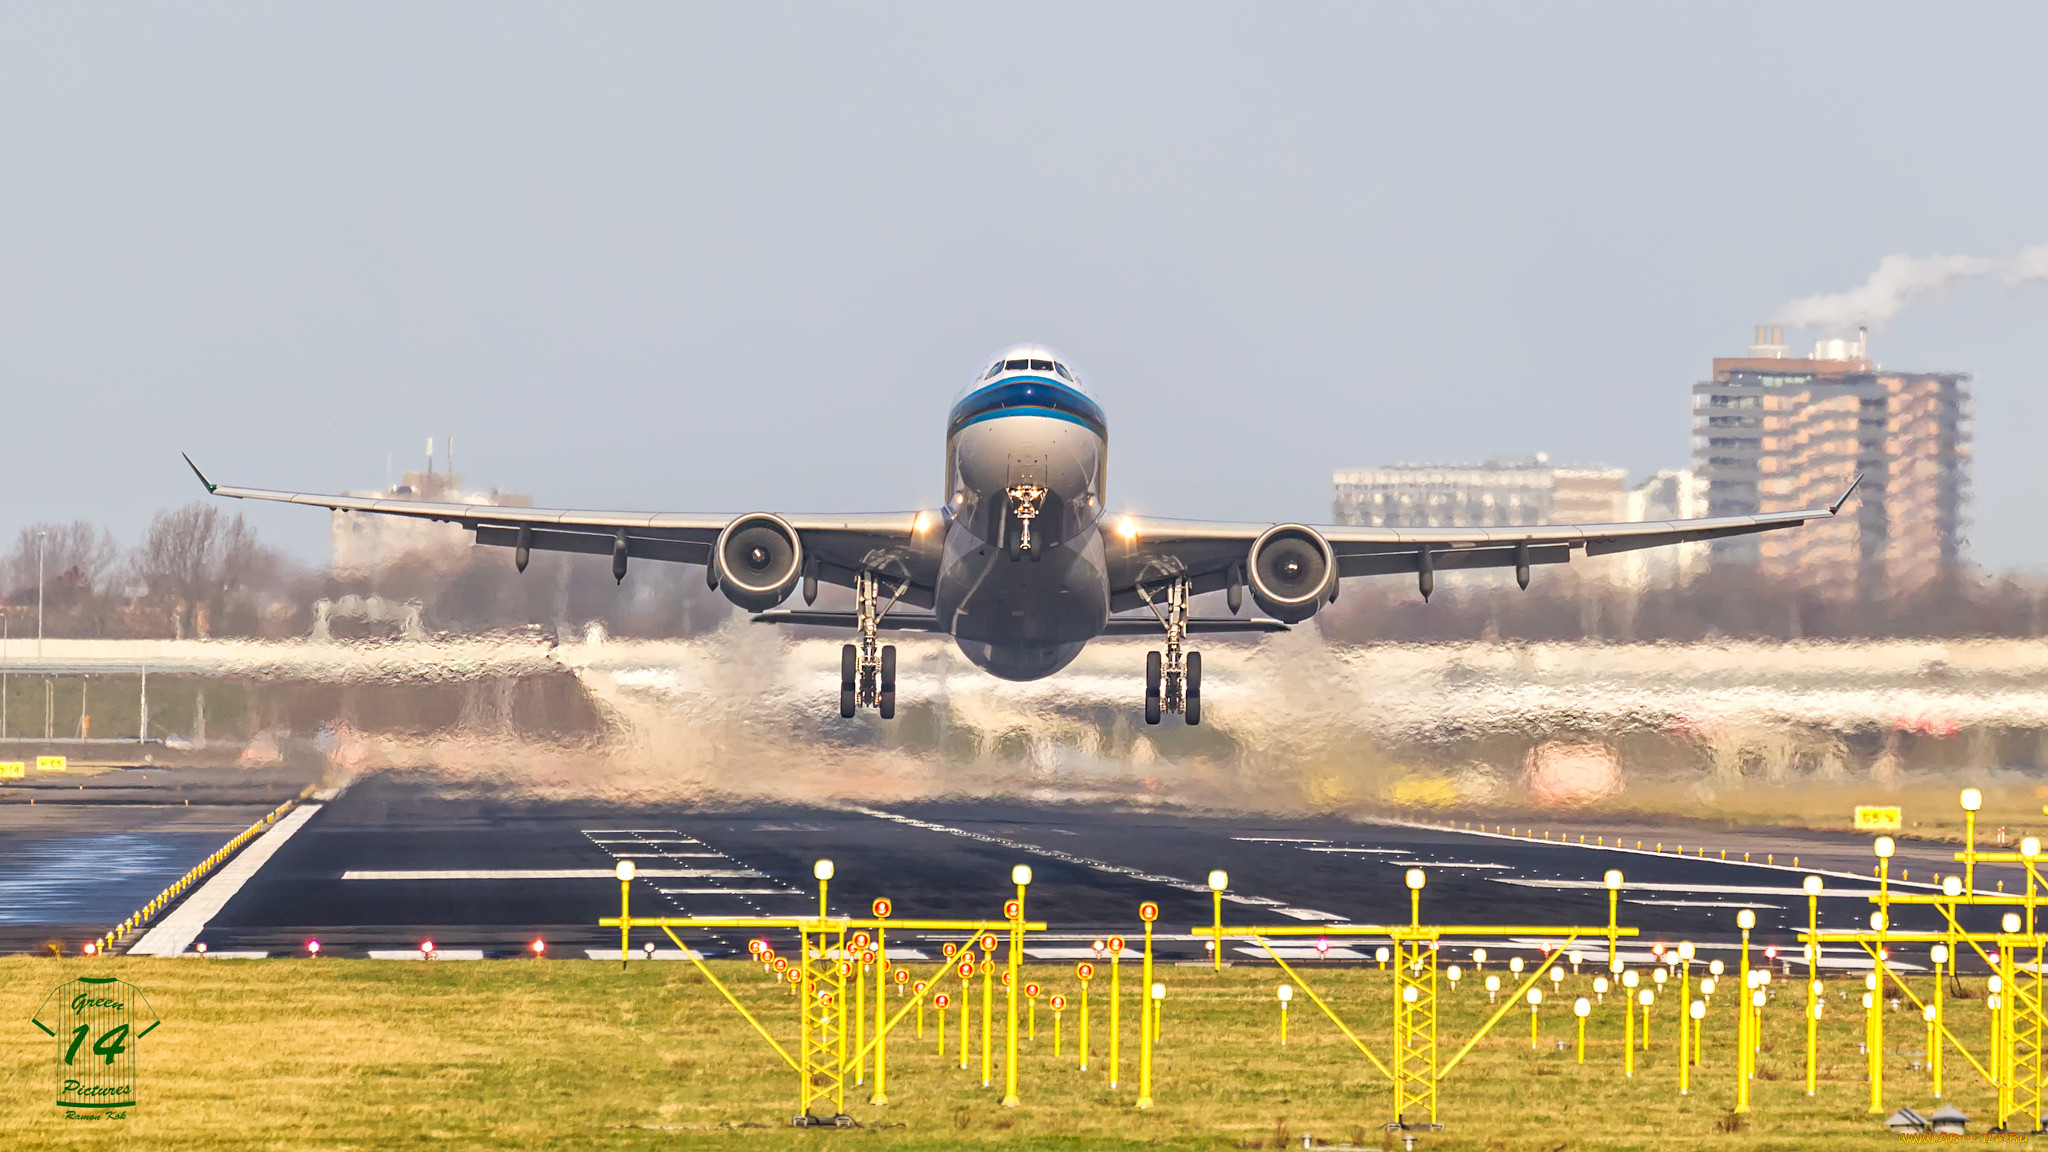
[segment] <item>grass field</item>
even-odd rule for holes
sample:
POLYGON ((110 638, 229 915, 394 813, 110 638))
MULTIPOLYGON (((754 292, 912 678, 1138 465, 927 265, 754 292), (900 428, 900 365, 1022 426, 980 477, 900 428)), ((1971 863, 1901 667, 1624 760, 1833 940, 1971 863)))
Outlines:
MULTIPOLYGON (((1037 1041, 1020 1046, 1021 1107, 1001 1108, 1001 995, 997 995, 997 1088, 980 1087, 978 1046, 968 1074, 957 1069, 957 1011, 951 1013, 947 1058, 936 1055, 932 1019, 919 1042, 912 1013, 890 1050, 889 1107, 865 1105, 867 1089, 848 1090, 859 1130, 794 1130, 795 1076, 687 963, 617 965, 586 961, 439 963, 352 961, 61 960, 0 958, 8 1037, 0 1061, 0 1145, 10 1149, 787 1148, 934 1149, 991 1145, 1024 1148, 1299 1148, 1304 1132, 1330 1143, 1399 1148, 1382 1130, 1391 1099, 1387 1083, 1299 992, 1285 1049, 1277 1043, 1276 971, 1270 967, 1162 968, 1168 989, 1151 1111, 1136 1110, 1135 978, 1126 980, 1124 1087, 1108 1089, 1106 979, 1095 981, 1092 1070, 1079 1073, 1072 1058, 1073 1012, 1065 1020, 1066 1059, 1053 1058, 1051 1011, 1040 1008, 1037 1041), (140 1103, 124 1120, 68 1120, 54 1102, 56 1046, 28 1021, 52 986, 83 974, 115 974, 141 987, 164 1024, 138 1044, 140 1103)), ((1830 981, 1818 1096, 1803 1093, 1803 996, 1795 980, 1766 1011, 1764 1054, 1748 1123, 1733 1125, 1733 1000, 1718 996, 1706 1020, 1706 1054, 1691 1098, 1677 1095, 1676 995, 1653 1008, 1650 1046, 1631 1081, 1622 1077, 1622 1019, 1613 997, 1591 1017, 1585 1066, 1553 1043, 1574 1036, 1569 999, 1590 992, 1591 972, 1548 996, 1532 1051, 1527 1008, 1517 1005, 1441 1086, 1442 1132, 1422 1135, 1420 1148, 1544 1149, 1863 1148, 1890 1139, 1867 1113, 1860 1010, 1837 993, 1861 994, 1861 979, 1830 981)), ((1369 967, 1302 973, 1382 1055, 1389 1035, 1390 976, 1369 967)), ((1907 1008, 1887 1015, 1887 1107, 1933 1108, 1928 1073, 1906 1070, 1924 1049, 1924 1029, 1907 1008)), ((793 998, 741 961, 715 969, 786 1043, 794 1043, 793 998)), ((1487 997, 1469 977, 1447 1001, 1442 1028, 1446 1060, 1486 1018, 1487 997)), ((1949 1097, 1985 1128, 1994 1102, 1984 1080, 1950 1052, 1949 1097)), ((1951 1020, 1985 1060, 1982 980, 1951 1020)), ((1043 966, 1027 975, 1072 997, 1072 968, 1043 966)))

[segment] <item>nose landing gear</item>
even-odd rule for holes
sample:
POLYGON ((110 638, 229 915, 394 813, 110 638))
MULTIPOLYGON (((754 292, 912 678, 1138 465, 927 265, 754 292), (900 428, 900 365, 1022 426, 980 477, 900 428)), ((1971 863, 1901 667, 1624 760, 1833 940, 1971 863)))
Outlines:
POLYGON ((1145 722, 1149 725, 1159 725, 1163 713, 1181 713, 1189 726, 1201 723, 1201 661, 1199 652, 1185 652, 1184 648, 1191 590, 1188 579, 1176 578, 1167 585, 1163 606, 1141 582, 1136 590, 1159 619, 1166 631, 1165 650, 1148 652, 1146 657, 1145 722))
MULTIPOLYGON (((895 716, 897 655, 894 645, 881 645, 878 640, 879 621, 888 609, 879 604, 879 580, 873 572, 862 571, 856 577, 856 622, 859 633, 858 641, 842 647, 840 694, 840 713, 843 718, 852 718, 861 706, 875 707, 884 721, 895 716)), ((899 586, 895 595, 899 598, 904 589, 899 586)))
POLYGON ((1036 484, 1017 484, 1008 488, 1005 493, 1009 503, 1007 519, 1017 522, 1014 535, 1009 532, 1007 521, 1005 525, 1005 550, 1012 561, 1028 555, 1035 561, 1041 557, 1042 549, 1034 549, 1031 535, 1032 525, 1043 509, 1047 488, 1036 484))

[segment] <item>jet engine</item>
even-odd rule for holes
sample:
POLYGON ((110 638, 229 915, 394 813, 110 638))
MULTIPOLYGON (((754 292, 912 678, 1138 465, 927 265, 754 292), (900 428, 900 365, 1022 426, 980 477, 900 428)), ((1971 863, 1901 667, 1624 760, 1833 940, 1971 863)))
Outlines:
POLYGON ((1337 582, 1337 562, 1328 541, 1313 529, 1299 525, 1278 525, 1264 532, 1251 546, 1247 564, 1250 588, 1254 601, 1265 614, 1291 625, 1311 618, 1325 603, 1333 599, 1337 582))
POLYGON ((764 611, 785 601, 804 572, 801 538, 789 524, 773 514, 753 513, 734 518, 718 536, 710 561, 717 588, 734 604, 748 611, 764 611))

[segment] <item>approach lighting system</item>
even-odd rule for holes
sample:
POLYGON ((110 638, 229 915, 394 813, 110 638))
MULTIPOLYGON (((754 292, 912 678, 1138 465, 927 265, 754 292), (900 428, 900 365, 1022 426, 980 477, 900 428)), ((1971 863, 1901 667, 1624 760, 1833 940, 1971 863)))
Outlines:
POLYGON ((1960 803, 1963 810, 1974 813, 1982 808, 1982 794, 1979 789, 1972 787, 1963 789, 1960 795, 1960 803))
POLYGON ((1208 883, 1211 890, 1219 892, 1226 890, 1230 886, 1227 872, 1219 869, 1210 871, 1208 878, 1208 883))
POLYGON ((1293 996, 1293 988, 1287 984, 1282 984, 1278 986, 1277 992, 1278 1000, 1284 1004, 1290 1002, 1293 996))
POLYGON ((1756 919, 1754 911, 1750 909, 1743 909, 1738 911, 1737 922, 1739 929, 1749 930, 1754 928, 1756 919))
POLYGON ((1681 941, 1678 946, 1677 951, 1681 961, 1689 962, 1695 958, 1696 950, 1694 943, 1690 941, 1681 941))
POLYGON ((1426 879, 1424 871, 1418 868, 1411 868, 1406 871, 1406 886, 1411 890, 1421 890, 1425 885, 1426 879))
POLYGON ((1938 965, 1946 963, 1949 957, 1949 951, 1945 944, 1935 943, 1930 950, 1930 958, 1932 962, 1938 965))
POLYGON ((2040 855, 2041 843, 2037 837, 2027 837, 2022 839, 2020 846, 2020 854, 2027 859, 2034 859, 2040 855))
POLYGON ((1013 883, 1019 886, 1028 886, 1032 881, 1032 868, 1027 864, 1019 864, 1013 867, 1011 877, 1013 883))
POLYGON ((2019 932, 2021 927, 2021 917, 2015 913, 2006 913, 2002 918, 2002 928, 2008 934, 2014 934, 2019 932))
POLYGON ((1610 890, 1618 890, 1622 887, 1623 875, 1619 870, 1608 870, 1604 875, 1605 886, 1610 890))
POLYGON ((630 882, 635 878, 636 866, 632 860, 621 860, 615 868, 615 875, 620 882, 630 882))
POLYGON ((829 859, 820 859, 814 863, 814 878, 823 881, 830 881, 834 876, 835 869, 833 862, 829 859))
POLYGON ((1873 843, 1874 854, 1880 859, 1890 859, 1895 853, 1895 841, 1890 836, 1880 836, 1873 843))
POLYGON ((1803 891, 1810 896, 1819 896, 1823 889, 1823 882, 1821 876, 1809 875, 1803 880, 1803 891))
POLYGON ((1942 889, 1944 895, 1951 898, 1959 897, 1962 892, 1962 882, 1960 878, 1954 875, 1950 875, 1943 878, 1942 889))
POLYGON ((1584 1018, 1590 1015, 1592 1006, 1588 999, 1584 997, 1578 997, 1574 1004, 1574 1014, 1579 1017, 1584 1018))

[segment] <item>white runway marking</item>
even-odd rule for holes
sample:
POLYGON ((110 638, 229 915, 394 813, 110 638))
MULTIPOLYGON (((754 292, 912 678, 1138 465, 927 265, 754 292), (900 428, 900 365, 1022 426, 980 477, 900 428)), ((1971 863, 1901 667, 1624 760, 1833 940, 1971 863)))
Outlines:
POLYGON ((1403 868, 1412 867, 1427 869, 1464 869, 1487 870, 1508 870, 1511 866, 1498 863, 1426 861, 1418 860, 1404 860, 1402 861, 1386 861, 1390 865, 1403 868))
POLYGON ((204 930, 207 924, 293 834, 321 809, 320 803, 306 803, 293 810, 235 856, 210 879, 147 932, 127 952, 134 955, 176 956, 182 953, 204 930))
MULTIPOLYGON (((680 888, 658 887, 657 891, 665 895, 761 895, 784 896, 807 896, 812 895, 798 890, 778 888, 734 888, 694 887, 680 888)), ((651 870, 648 874, 654 874, 651 870)))
POLYGON ((268 958, 269 953, 264 951, 219 951, 203 953, 188 950, 178 954, 180 958, 235 960, 262 959, 268 958))
MULTIPOLYGON (((1207 895, 1211 891, 1205 883, 1196 883, 1176 877, 1150 873, 1036 845, 856 805, 849 808, 854 812, 922 829, 979 841, 1111 874, 1207 895)), ((1269 906, 1282 913, 1300 919, 1346 921, 1347 917, 1301 909, 1290 909, 1268 899, 1225 892, 1221 898, 1226 902, 1244 905, 1269 906)))
MULTIPOLYGON (((1301 850, 1309 852, 1339 854, 1363 854, 1408 855, 1407 850, 1354 847, 1326 846, 1328 847, 1306 847, 1301 850)), ((1314 843, 1328 844, 1320 841, 1314 843)))
MULTIPOLYGON (((1718 893, 1749 896, 1782 896, 1803 897, 1805 893, 1802 887, 1789 886, 1728 885, 1693 883, 1627 882, 1623 887, 1624 892, 1718 893)), ((1525 887, 1583 890, 1604 890, 1606 886, 1602 880, 1575 880, 1492 877, 1493 882, 1525 887)), ((1823 889, 1820 896, 1834 898, 1865 898, 1876 893, 1875 887, 1850 889, 1837 886, 1823 889)))
POLYGON ((1025 954, 1032 959, 1043 960, 1098 960, 1104 964, 1108 962, 1106 954, 1098 954, 1094 949, 1087 947, 1053 946, 1055 947, 1025 947, 1025 954))
POLYGON ((1697 901, 1683 900, 1630 899, 1625 903, 1647 906, 1676 907, 1692 907, 1783 911, 1784 905, 1748 902, 1697 901))
MULTIPOLYGON (((656 949, 651 958, 656 961, 677 961, 689 959, 692 955, 700 960, 704 954, 692 948, 687 956, 684 951, 677 949, 656 949)), ((588 948, 584 951, 589 959, 616 961, 620 960, 620 950, 616 947, 608 949, 598 948, 588 948)), ((628 950, 629 961, 640 961, 649 959, 642 948, 635 947, 628 950)))
POLYGON ((1268 837, 1233 836, 1232 841, 1254 843, 1311 844, 1328 844, 1329 840, 1312 838, 1268 837))
MULTIPOLYGON (((1319 950, 1312 946, 1286 945, 1275 945, 1271 952, 1287 960, 1344 959, 1349 960, 1367 960, 1366 954, 1348 947, 1333 946, 1326 950, 1319 950)), ((1267 950, 1254 946, 1238 946, 1231 950, 1243 955, 1260 958, 1267 958, 1267 950)))
MULTIPOLYGON (((615 869, 583 869, 431 870, 350 870, 343 873, 341 879, 345 881, 394 881, 616 879, 615 869)), ((712 879, 717 878, 761 878, 764 874, 749 869, 727 870, 684 868, 636 868, 636 876, 643 878, 712 879)))
MULTIPOLYGON (((486 957, 481 949, 439 949, 433 955, 434 961, 481 961, 486 957)), ((371 959, 382 960, 421 960, 426 957, 416 948, 403 950, 393 949, 369 950, 368 955, 371 959)))

